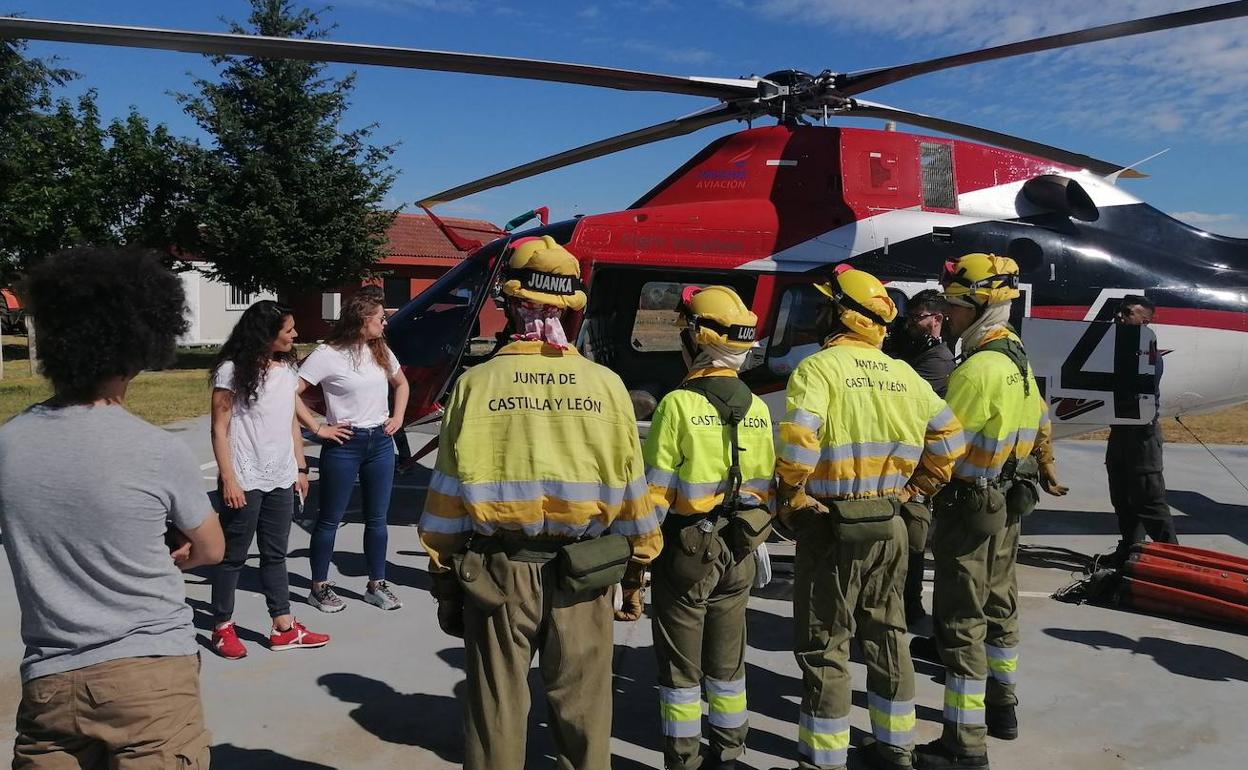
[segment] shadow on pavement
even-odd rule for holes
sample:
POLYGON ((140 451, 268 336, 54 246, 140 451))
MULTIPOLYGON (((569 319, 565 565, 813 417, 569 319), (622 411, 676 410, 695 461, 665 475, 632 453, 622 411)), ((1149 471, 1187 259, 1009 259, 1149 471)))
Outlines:
MULTIPOLYGON (((318 678, 317 683, 330 695, 345 703, 358 704, 349 715, 359 726, 383 741, 422 748, 449 762, 462 762, 464 737, 459 699, 464 685, 462 681, 455 686, 456 697, 421 693, 400 693, 385 682, 353 673, 330 673, 318 678)), ((458 669, 464 668, 462 649, 449 648, 438 652, 439 658, 458 669)))
MULTIPOLYGON (((1218 502, 1199 492, 1170 489, 1165 496, 1175 515, 1174 520, 1180 540, 1186 535, 1228 535, 1248 545, 1248 506, 1218 502)), ((1096 512, 1049 510, 1038 509, 1023 520, 1022 535, 1119 535, 1117 520, 1112 512, 1096 512)))
POLYGON ((211 760, 214 767, 225 768, 232 770, 336 770, 331 766, 292 758, 267 749, 247 749, 228 744, 219 744, 211 747, 211 760))
POLYGON ((1112 648, 1150 657, 1159 665, 1174 674, 1197 679, 1220 682, 1240 681, 1248 682, 1248 660, 1226 650, 1207 646, 1154 637, 1142 637, 1136 640, 1124 635, 1107 631, 1054 628, 1044 628, 1044 633, 1054 638, 1086 645, 1095 649, 1112 648))
MULTIPOLYGON (((425 569, 395 563, 388 560, 386 564, 386 579, 395 585, 429 591, 432 586, 432 581, 425 569)), ((342 577, 363 578, 362 587, 367 580, 368 572, 366 559, 362 553, 349 551, 336 550, 331 563, 342 577)), ((291 584, 304 588, 310 588, 311 584, 307 578, 291 573, 291 584)), ((292 551, 288 556, 288 560, 299 559, 306 560, 309 556, 309 549, 303 548, 292 551)), ((346 595, 342 589, 335 587, 336 592, 346 595)), ((258 569, 248 568, 255 572, 258 582, 258 569)))

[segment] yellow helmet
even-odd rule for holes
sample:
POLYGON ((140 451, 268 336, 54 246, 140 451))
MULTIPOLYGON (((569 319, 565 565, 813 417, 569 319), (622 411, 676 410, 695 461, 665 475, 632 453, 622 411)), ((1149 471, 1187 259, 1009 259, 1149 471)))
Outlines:
POLYGON ((508 266, 503 275, 502 294, 528 301, 571 310, 580 310, 586 305, 586 295, 580 277, 580 264, 573 255, 551 237, 545 236, 522 238, 512 242, 508 266))
POLYGON ((836 270, 831 281, 824 284, 816 284, 815 288, 834 302, 838 307, 838 315, 846 327, 876 344, 882 342, 888 324, 897 316, 896 306, 882 283, 874 275, 841 264, 836 270))
POLYGON ((723 286, 712 286, 706 287, 688 286, 682 293, 681 313, 685 321, 691 325, 695 334, 694 341, 699 345, 713 343, 735 350, 747 350, 754 346, 757 323, 757 317, 745 304, 733 289, 723 286))
POLYGON ((982 253, 969 253, 954 262, 946 262, 940 281, 947 301, 964 306, 976 308, 1008 302, 1020 296, 1019 286, 1019 268, 1016 262, 1008 257, 982 253))

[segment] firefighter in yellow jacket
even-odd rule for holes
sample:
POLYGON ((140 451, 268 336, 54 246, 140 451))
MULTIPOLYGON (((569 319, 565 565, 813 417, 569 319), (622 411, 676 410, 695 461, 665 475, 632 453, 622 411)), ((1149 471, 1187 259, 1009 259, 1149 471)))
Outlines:
POLYGON ((794 610, 797 627, 795 654, 805 683, 797 737, 801 767, 828 770, 845 767, 850 734, 851 685, 848 669, 850 641, 857 636, 866 659, 869 715, 874 739, 862 752, 870 766, 892 770, 910 767, 915 723, 913 669, 905 641, 906 627, 901 593, 907 562, 907 533, 898 511, 902 500, 913 494, 935 494, 965 449, 960 424, 928 384, 908 365, 881 352, 886 327, 897 311, 880 281, 863 271, 842 268, 820 290, 832 300, 837 324, 824 348, 801 362, 791 376, 786 393, 786 416, 780 427, 778 513, 796 532, 794 610))
POLYGON ((933 499, 934 527, 932 549, 935 562, 933 617, 936 646, 946 667, 942 738, 917 748, 915 766, 929 770, 988 767, 986 735, 1009 740, 1017 736, 1014 690, 1018 659, 1017 590, 1015 564, 1021 518, 1036 505, 1035 480, 1050 494, 1066 493, 1058 483, 1049 439, 1050 425, 1047 409, 1017 335, 1008 326, 1011 303, 1018 295, 1019 268, 1011 258, 975 253, 947 266, 941 280, 949 305, 948 326, 961 340, 963 361, 951 374, 946 399, 965 431, 967 451, 954 468, 954 479, 933 499))
POLYGON ((621 580, 629 560, 647 564, 662 548, 661 534, 647 490, 633 407, 620 379, 607 369, 583 359, 567 341, 560 320, 564 312, 585 307, 577 260, 548 236, 518 240, 513 246, 502 287, 513 338, 494 358, 464 373, 450 393, 440 435, 439 451, 418 533, 429 557, 440 626, 450 634, 463 634, 466 652, 465 768, 469 770, 520 770, 524 765, 529 691, 526 678, 534 655, 538 654, 560 768, 607 770, 610 766, 612 610, 608 588, 621 580))
MULTIPOLYGON (((757 318, 732 289, 720 286, 686 288, 681 307, 681 345, 689 372, 681 387, 666 395, 656 409, 643 450, 650 493, 663 528, 665 547, 653 565, 652 592, 653 637, 657 658, 665 769, 670 770, 730 770, 744 749, 747 727, 745 664, 746 606, 757 569, 754 554, 771 530, 770 500, 775 457, 769 409, 736 375, 754 343, 757 318), (701 755, 703 690, 709 706, 709 749, 701 755)), ((641 613, 640 582, 626 587, 625 620, 641 613)))

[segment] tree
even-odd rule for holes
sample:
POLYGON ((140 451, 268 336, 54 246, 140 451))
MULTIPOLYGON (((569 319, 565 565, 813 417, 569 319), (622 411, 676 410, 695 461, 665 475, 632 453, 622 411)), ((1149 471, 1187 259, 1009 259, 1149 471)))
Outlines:
MULTIPOLYGON (((386 231, 397 212, 380 208, 395 177, 387 162, 395 147, 369 145, 375 125, 345 131, 341 125, 354 84, 354 74, 338 80, 324 76, 324 63, 215 56, 211 60, 220 68, 220 82, 195 81, 199 93, 179 95, 184 108, 213 139, 214 146, 199 156, 191 211, 196 225, 192 237, 182 247, 206 260, 211 275, 245 291, 271 290, 286 292, 328 288, 363 277, 383 254, 386 231)), ((231 23, 232 32, 282 37, 321 38, 328 32, 315 12, 295 8, 289 0, 253 0, 247 28, 231 23)))

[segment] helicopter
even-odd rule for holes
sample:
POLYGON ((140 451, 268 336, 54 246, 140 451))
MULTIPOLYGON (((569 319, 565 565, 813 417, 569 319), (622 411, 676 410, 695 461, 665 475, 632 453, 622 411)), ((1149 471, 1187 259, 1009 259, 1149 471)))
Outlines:
POLYGON ((439 400, 465 366, 475 362, 470 337, 496 288, 512 238, 549 235, 580 258, 589 304, 565 323, 583 354, 617 372, 629 389, 642 427, 655 405, 685 374, 675 322, 679 297, 688 285, 724 284, 735 289, 759 317, 755 345, 741 376, 780 415, 786 378, 800 360, 821 347, 820 308, 825 301, 815 288, 839 264, 864 269, 883 279, 900 310, 915 292, 934 287, 945 262, 972 251, 1009 255, 1020 265, 1022 298, 1011 321, 1024 338, 1038 382, 1050 406, 1055 437, 1229 406, 1248 400, 1248 240, 1214 235, 1178 221, 1120 188, 1119 181, 1143 176, 1135 168, 984 128, 865 100, 860 94, 920 75, 1037 52, 1248 16, 1248 2, 1242 0, 1026 40, 897 66, 853 72, 783 70, 746 78, 686 77, 540 60, 336 42, 0 17, 0 37, 163 49, 195 53, 313 60, 468 73, 704 97, 719 102, 692 114, 567 150, 428 196, 419 203, 426 209, 540 173, 732 121, 750 126, 712 142, 626 209, 541 225, 476 247, 465 259, 391 317, 386 335, 412 385, 406 421, 429 422, 440 418, 439 400), (1158 306, 1152 327, 1113 324, 1113 313, 1125 295, 1144 295, 1158 306), (883 118, 887 130, 828 126, 829 119, 883 118), (1156 379, 1161 356, 1167 354, 1166 399, 1158 404, 1156 379), (895 122, 941 133, 933 136, 895 131, 895 122), (753 127, 769 117, 776 125, 753 127))

